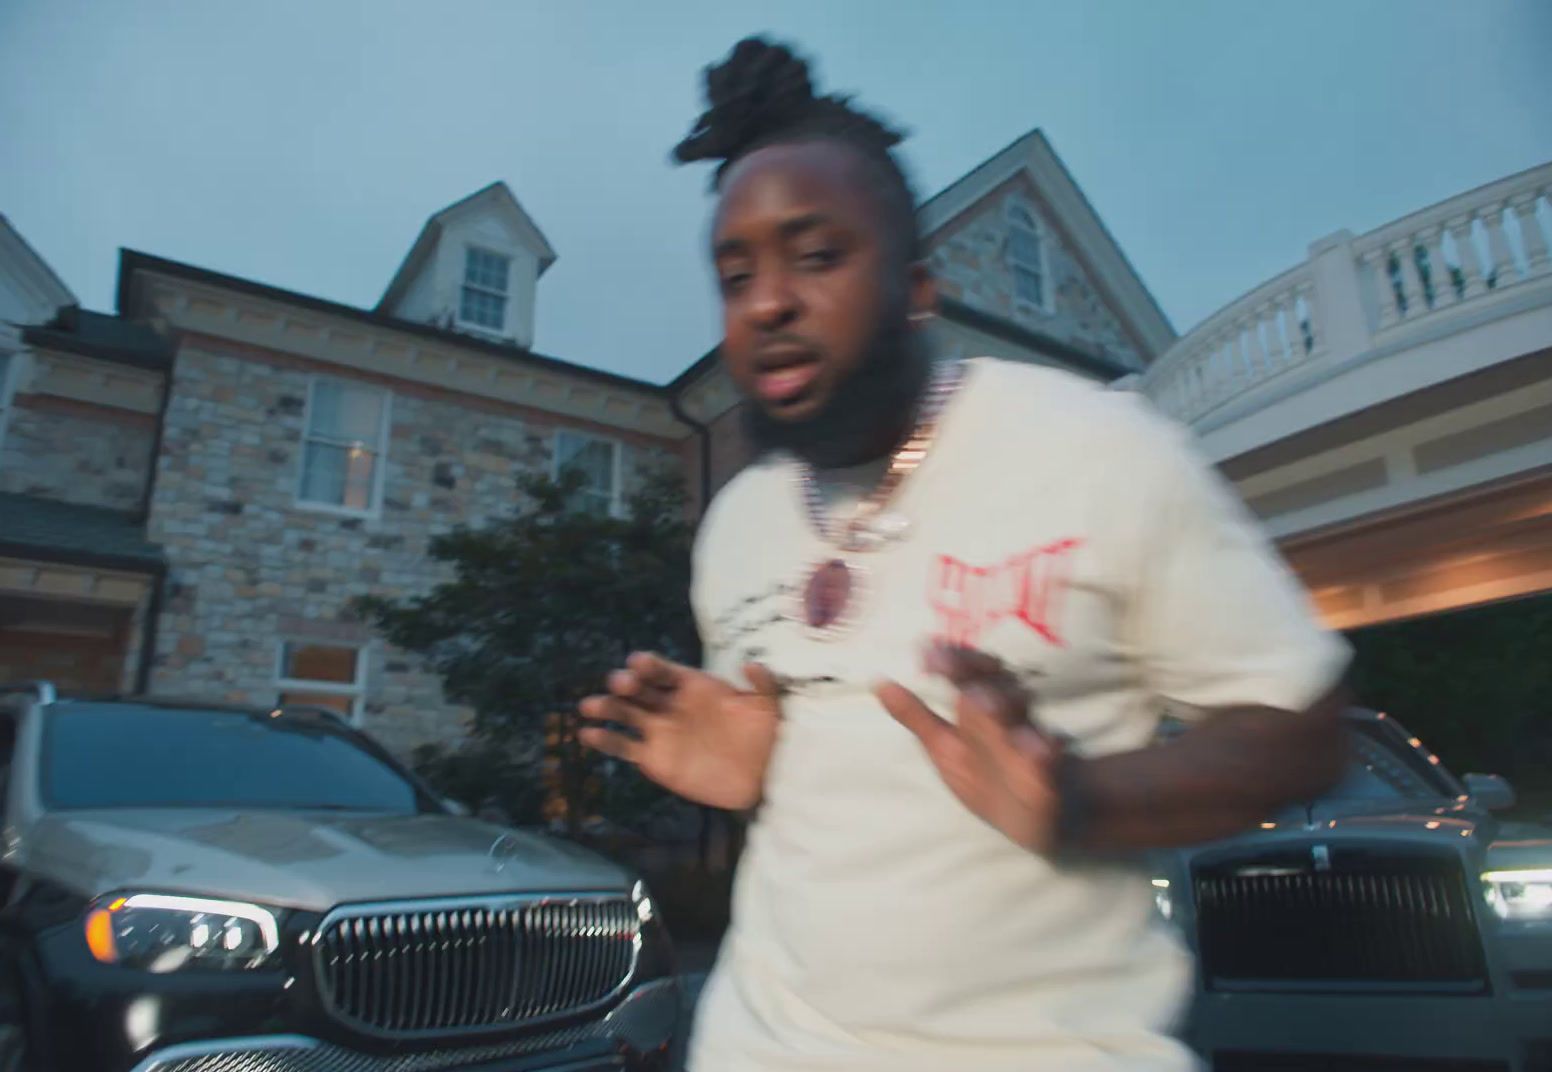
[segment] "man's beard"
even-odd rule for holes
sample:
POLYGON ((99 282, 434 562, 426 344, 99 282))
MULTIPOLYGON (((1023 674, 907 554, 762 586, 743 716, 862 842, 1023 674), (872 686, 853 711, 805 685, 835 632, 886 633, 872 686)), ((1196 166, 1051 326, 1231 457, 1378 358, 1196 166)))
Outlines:
POLYGON ((930 362, 923 341, 902 324, 898 329, 884 329, 869 348, 863 362, 840 383, 823 408, 813 416, 799 421, 780 421, 751 400, 742 406, 744 432, 757 452, 790 451, 820 470, 859 465, 889 453, 907 436, 930 372, 930 362))

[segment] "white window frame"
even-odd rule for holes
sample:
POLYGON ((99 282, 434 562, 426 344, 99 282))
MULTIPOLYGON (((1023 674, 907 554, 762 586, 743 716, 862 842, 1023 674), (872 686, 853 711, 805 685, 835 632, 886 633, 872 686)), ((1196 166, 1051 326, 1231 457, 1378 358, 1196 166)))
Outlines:
POLYGON ((309 693, 351 698, 349 722, 352 726, 361 726, 363 718, 368 679, 368 665, 371 647, 370 643, 349 643, 292 636, 280 639, 276 648, 276 704, 280 703, 282 695, 286 693, 309 693), (285 677, 286 645, 334 648, 351 650, 356 653, 355 678, 351 685, 285 677))
POLYGON ((510 255, 490 248, 471 243, 464 246, 464 256, 455 315, 456 322, 460 328, 497 337, 505 336, 511 313, 511 276, 515 259, 510 255), (506 261, 507 270, 506 289, 499 292, 482 285, 473 284, 469 281, 468 264, 470 250, 506 261), (463 318, 463 293, 465 288, 488 296, 499 297, 502 303, 501 326, 494 327, 463 318))
POLYGON ((1032 205, 1021 199, 1012 199, 1005 205, 1004 218, 1009 237, 1006 244, 1006 255, 1010 276, 1010 296, 1015 307, 1050 315, 1054 312, 1054 281, 1050 273, 1049 234, 1032 205), (1039 263, 1032 265, 1013 254, 1012 233, 1015 229, 1032 234, 1039 248, 1039 263), (1032 302, 1019 294, 1016 273, 1020 268, 1037 272, 1041 283, 1041 303, 1032 302), (1019 213, 1025 215, 1028 221, 1018 218, 1019 213))
POLYGON ((381 513, 390 440, 393 393, 388 388, 340 377, 316 374, 309 381, 304 409, 294 499, 297 509, 351 518, 378 518, 381 513), (307 447, 309 440, 316 438, 310 432, 315 392, 318 384, 325 381, 337 383, 348 388, 380 392, 384 399, 381 411, 375 455, 376 459, 369 505, 364 509, 303 498, 307 469, 307 447))
POLYGON ((559 480, 563 471, 560 446, 562 436, 572 436, 579 439, 608 445, 612 452, 611 495, 608 516, 614 518, 624 517, 623 476, 624 446, 619 440, 569 428, 562 428, 555 431, 552 446, 552 479, 559 480))

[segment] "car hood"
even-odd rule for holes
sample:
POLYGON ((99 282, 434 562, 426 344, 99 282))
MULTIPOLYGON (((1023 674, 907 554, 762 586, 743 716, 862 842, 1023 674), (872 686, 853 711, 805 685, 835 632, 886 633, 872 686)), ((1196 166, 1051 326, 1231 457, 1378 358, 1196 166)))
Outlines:
POLYGON ((325 911, 341 903, 548 891, 597 891, 629 888, 628 872, 596 855, 560 841, 459 816, 249 811, 218 809, 117 809, 54 814, 44 817, 22 837, 25 869, 89 897, 128 889, 246 899, 276 906, 325 911))

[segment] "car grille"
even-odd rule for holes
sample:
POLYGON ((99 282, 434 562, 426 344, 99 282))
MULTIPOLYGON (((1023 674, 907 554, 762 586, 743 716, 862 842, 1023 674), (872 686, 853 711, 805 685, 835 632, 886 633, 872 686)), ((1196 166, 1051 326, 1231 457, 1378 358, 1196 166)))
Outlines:
POLYGON ((568 1058, 565 1048, 587 1044, 597 1033, 586 1025, 558 1032, 528 1037, 519 1041, 469 1047, 419 1050, 411 1053, 369 1054, 300 1036, 269 1036, 179 1045, 155 1053, 136 1066, 133 1072, 460 1072, 472 1068, 505 1067, 523 1058, 528 1062, 546 1057, 545 1072, 610 1072, 623 1066, 616 1058, 568 1058))
POLYGON ((1196 868, 1195 887, 1199 948, 1203 974, 1209 986, 1220 989, 1368 989, 1482 991, 1486 986, 1483 956, 1469 892, 1456 857, 1348 847, 1308 846, 1271 856, 1234 860, 1196 868))
POLYGON ((421 1035, 518 1026, 578 1015, 602 1006, 626 985, 634 969, 640 928, 635 907, 627 898, 581 898, 471 903, 378 906, 333 914, 325 921, 317 943, 316 964, 320 996, 331 1013, 361 1028, 388 1035, 421 1035))

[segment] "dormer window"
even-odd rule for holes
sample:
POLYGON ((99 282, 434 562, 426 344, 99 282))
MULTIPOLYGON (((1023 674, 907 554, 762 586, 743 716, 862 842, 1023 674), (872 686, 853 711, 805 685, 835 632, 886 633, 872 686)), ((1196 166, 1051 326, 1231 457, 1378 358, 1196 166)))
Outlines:
POLYGON ((1018 202, 1009 203, 1006 214, 1007 228, 1007 252, 1016 301, 1042 312, 1048 312, 1048 274, 1043 235, 1032 211, 1018 202))
POLYGON ((496 332, 504 331, 505 323, 511 258, 473 246, 467 248, 464 280, 461 292, 459 319, 468 325, 496 332))

